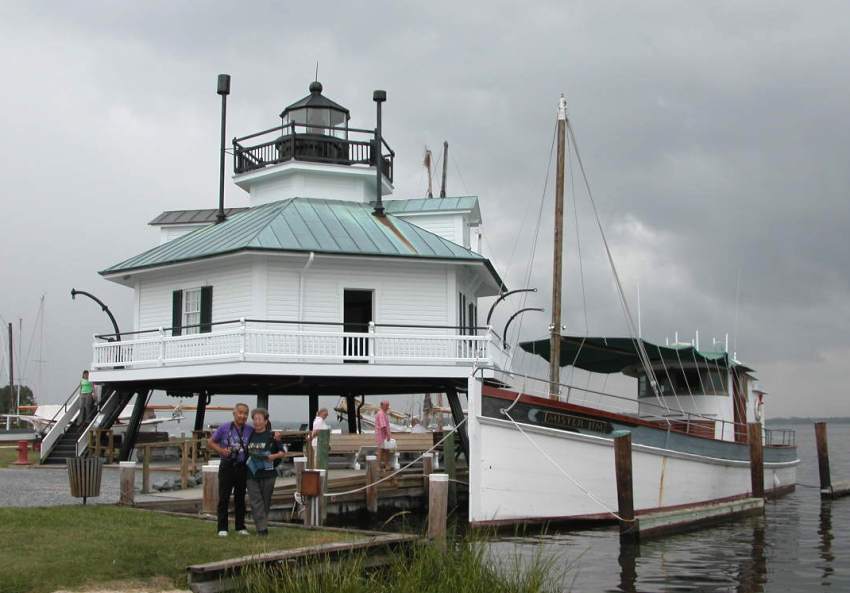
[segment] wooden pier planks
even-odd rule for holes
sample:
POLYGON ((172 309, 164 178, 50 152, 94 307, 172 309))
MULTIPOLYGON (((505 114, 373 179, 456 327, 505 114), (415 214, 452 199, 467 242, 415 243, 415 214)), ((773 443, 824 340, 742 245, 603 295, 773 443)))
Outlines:
POLYGON ((696 527, 719 522, 738 517, 764 513, 764 499, 759 497, 720 502, 692 505, 679 509, 638 514, 639 531, 641 538, 654 536, 691 529, 696 527))

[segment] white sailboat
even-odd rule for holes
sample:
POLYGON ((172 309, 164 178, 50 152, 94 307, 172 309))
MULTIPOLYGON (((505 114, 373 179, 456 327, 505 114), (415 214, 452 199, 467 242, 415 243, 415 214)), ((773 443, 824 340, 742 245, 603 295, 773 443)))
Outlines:
MULTIPOLYGON (((749 497, 751 488, 747 423, 762 419, 763 392, 756 383, 753 370, 722 349, 705 352, 693 344, 656 345, 638 337, 621 290, 620 295, 632 335, 625 337, 561 336, 560 299, 565 136, 569 126, 563 96, 558 111, 558 182, 556 199, 552 321, 549 338, 520 344, 524 351, 545 358, 551 366, 548 381, 510 372, 482 370, 470 377, 468 430, 470 453, 470 522, 478 526, 536 522, 612 520, 617 508, 613 436, 626 429, 632 436, 634 506, 638 513, 749 497), (625 397, 562 383, 559 369, 566 366, 604 374, 618 373, 638 380, 636 397, 625 397)), ((793 431, 763 430, 765 492, 778 495, 794 488, 798 461, 793 431)), ((608 255, 619 287, 610 251, 608 255)))

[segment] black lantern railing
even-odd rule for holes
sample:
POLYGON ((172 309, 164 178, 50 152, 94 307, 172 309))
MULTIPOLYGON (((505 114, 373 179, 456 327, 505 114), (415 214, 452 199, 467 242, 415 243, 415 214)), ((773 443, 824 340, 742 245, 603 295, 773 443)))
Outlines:
POLYGON ((375 150, 375 131, 352 128, 345 128, 346 137, 335 137, 334 133, 340 133, 343 128, 308 124, 289 123, 284 126, 276 127, 233 140, 234 174, 242 174, 292 160, 345 165, 351 166, 356 165, 375 166, 375 155, 380 152, 380 161, 382 165, 382 172, 392 183, 394 152, 382 138, 382 151, 375 150), (252 145, 246 144, 247 140, 252 140, 252 145))

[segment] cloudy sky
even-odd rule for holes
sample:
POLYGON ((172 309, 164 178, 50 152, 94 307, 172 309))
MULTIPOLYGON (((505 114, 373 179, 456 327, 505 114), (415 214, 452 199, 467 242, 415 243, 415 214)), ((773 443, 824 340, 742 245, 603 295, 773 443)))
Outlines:
MULTIPOLYGON (((96 271, 156 244, 157 234, 145 224, 162 210, 215 206, 217 196, 219 100, 214 87, 219 72, 232 74, 228 137, 274 126, 282 107, 304 95, 317 63, 326 94, 351 109, 355 127, 373 126, 372 89, 388 90, 384 133, 397 154, 396 195, 424 194, 423 148, 450 141, 449 193, 480 195, 487 249, 512 287, 525 284, 541 199, 544 213, 530 279, 542 292, 528 303, 548 306, 552 192, 542 195, 558 95, 564 92, 597 203, 630 299, 640 290, 643 333, 649 339, 690 338, 699 330, 703 347, 728 334, 739 358, 753 365, 769 393, 771 414, 850 414, 846 398, 847 360, 850 350, 850 212, 848 205, 850 10, 844 2, 488 2, 239 3, 187 2, 3 2, 0 6, 0 45, 4 57, 0 98, 2 213, 0 220, 0 313, 4 321, 24 320, 25 381, 42 386, 43 401, 62 401, 90 359, 90 334, 110 329, 105 316, 91 301, 70 301, 70 287, 91 290, 110 304, 124 327, 130 323, 131 291, 101 279, 96 271), (41 295, 45 295, 44 365, 38 363, 39 340, 27 354, 41 295)), ((565 303, 568 332, 626 333, 585 192, 569 182, 565 303), (581 269, 587 296, 587 322, 582 305, 581 269), (583 263, 579 269, 576 219, 583 263)), ((546 335, 546 316, 527 316, 521 329, 524 338, 546 335)), ((245 193, 228 183, 227 204, 245 205, 245 193)))

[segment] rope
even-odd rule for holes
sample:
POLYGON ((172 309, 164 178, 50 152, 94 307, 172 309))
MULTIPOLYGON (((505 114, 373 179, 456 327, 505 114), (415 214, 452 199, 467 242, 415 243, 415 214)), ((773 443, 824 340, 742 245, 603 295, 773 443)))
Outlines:
MULTIPOLYGON (((576 156, 597 226, 599 230, 618 293, 620 305, 625 315, 630 334, 637 347, 638 354, 645 371, 650 378, 650 384, 660 404, 669 411, 669 408, 662 399, 658 390, 657 378, 651 366, 650 360, 643 343, 642 339, 638 338, 636 326, 628 306, 620 278, 601 221, 579 150, 571 121, 567 119, 567 128, 571 141, 575 150, 576 156)), ((668 427, 671 422, 667 419, 668 427)))
POLYGON ((634 520, 626 520, 608 506, 585 487, 550 456, 532 439, 512 417, 509 412, 517 403, 522 394, 520 393, 509 407, 501 410, 501 413, 507 417, 518 431, 528 440, 530 444, 566 477, 580 490, 593 501, 611 515, 620 521, 627 522, 634 522, 634 520))
POLYGON ((360 492, 377 485, 394 477, 409 468, 423 458, 427 454, 432 452, 458 430, 467 420, 466 416, 461 422, 457 424, 453 430, 448 433, 438 442, 411 462, 392 473, 374 482, 363 487, 348 491, 329 493, 323 493, 323 497, 343 496, 360 492))

